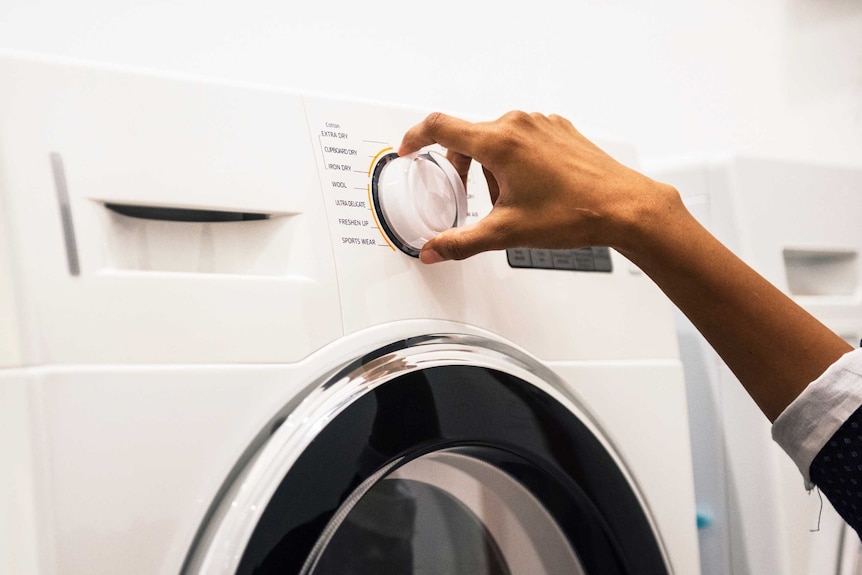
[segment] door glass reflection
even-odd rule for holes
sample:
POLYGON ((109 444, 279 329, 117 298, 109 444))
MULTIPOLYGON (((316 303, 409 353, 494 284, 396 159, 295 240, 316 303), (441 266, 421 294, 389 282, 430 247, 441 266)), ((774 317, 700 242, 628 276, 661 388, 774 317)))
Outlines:
POLYGON ((537 575, 563 573, 581 575, 585 573, 572 547, 549 513, 532 493, 505 472, 491 464, 454 450, 442 450, 427 454, 391 471, 381 470, 381 475, 364 493, 361 487, 333 518, 303 569, 303 574, 326 575, 409 575, 444 573, 450 575, 537 575))
POLYGON ((446 491, 427 483, 405 479, 384 479, 376 484, 357 504, 335 533, 313 571, 314 575, 394 575, 444 573, 455 575, 511 575, 500 551, 488 531, 476 515, 446 491))

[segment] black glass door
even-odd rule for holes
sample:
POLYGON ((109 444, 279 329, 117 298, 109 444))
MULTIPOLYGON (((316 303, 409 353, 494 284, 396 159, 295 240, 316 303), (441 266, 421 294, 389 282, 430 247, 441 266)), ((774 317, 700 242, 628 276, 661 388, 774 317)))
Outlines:
POLYGON ((536 386, 507 373, 488 368, 459 365, 434 367, 406 373, 360 396, 323 427, 282 480, 258 522, 239 563, 238 574, 375 574, 464 573, 493 575, 526 573, 667 574, 668 570, 648 517, 625 474, 604 443, 572 411, 536 386))

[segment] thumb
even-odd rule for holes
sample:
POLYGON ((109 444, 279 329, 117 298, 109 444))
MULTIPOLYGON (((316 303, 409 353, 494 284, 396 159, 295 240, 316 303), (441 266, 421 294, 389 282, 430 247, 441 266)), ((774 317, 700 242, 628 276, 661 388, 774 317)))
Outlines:
POLYGON ((482 252, 501 248, 501 238, 495 233, 488 220, 490 215, 477 223, 468 226, 453 228, 442 233, 425 244, 420 253, 420 259, 423 263, 430 264, 448 260, 462 260, 482 252))

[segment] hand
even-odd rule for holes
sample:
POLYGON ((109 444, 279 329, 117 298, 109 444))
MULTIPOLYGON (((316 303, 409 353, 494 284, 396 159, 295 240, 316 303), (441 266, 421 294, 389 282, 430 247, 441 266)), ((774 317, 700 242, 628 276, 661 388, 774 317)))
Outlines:
POLYGON ((616 162, 583 136, 562 117, 512 112, 493 122, 472 123, 435 113, 407 132, 398 153, 404 155, 436 142, 448 149, 448 156, 464 180, 473 157, 483 165, 494 207, 487 216, 472 226, 450 230, 429 241, 419 255, 424 263, 465 258, 486 250, 514 247, 570 248, 591 245, 613 246, 650 276, 701 332, 730 367, 771 421, 811 382, 850 347, 724 247, 688 213, 674 188, 654 181, 616 162))
POLYGON ((450 230, 429 241, 419 254, 422 262, 431 263, 449 259, 463 259, 484 251, 516 247, 569 248, 592 245, 623 246, 632 225, 637 225, 658 203, 679 198, 674 190, 618 163, 578 132, 569 121, 559 116, 510 112, 494 122, 472 123, 442 114, 432 114, 405 134, 398 154, 405 155, 437 142, 448 149, 447 155, 465 182, 472 158, 482 163, 493 205, 491 212, 474 225, 450 230))

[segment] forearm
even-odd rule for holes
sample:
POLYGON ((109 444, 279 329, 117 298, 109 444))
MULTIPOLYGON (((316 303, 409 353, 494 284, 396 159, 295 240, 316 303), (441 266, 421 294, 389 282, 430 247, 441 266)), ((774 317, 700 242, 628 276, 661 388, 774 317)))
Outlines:
POLYGON ((648 275, 692 322, 731 369, 766 416, 772 422, 799 393, 851 347, 752 269, 720 243, 687 212, 675 190, 667 187, 657 194, 660 199, 628 226, 628 232, 619 249, 648 275))
POLYGON ((475 225, 450 230, 428 241, 419 257, 425 263, 466 258, 483 251, 513 247, 563 248, 590 245, 611 245, 646 272, 706 337, 769 419, 773 421, 800 392, 851 347, 728 251, 689 214, 676 191, 616 162, 584 137, 562 117, 512 112, 493 122, 474 124, 440 114, 433 114, 406 134, 398 153, 408 154, 434 142, 445 146, 464 181, 472 158, 483 164, 494 209, 475 225))

